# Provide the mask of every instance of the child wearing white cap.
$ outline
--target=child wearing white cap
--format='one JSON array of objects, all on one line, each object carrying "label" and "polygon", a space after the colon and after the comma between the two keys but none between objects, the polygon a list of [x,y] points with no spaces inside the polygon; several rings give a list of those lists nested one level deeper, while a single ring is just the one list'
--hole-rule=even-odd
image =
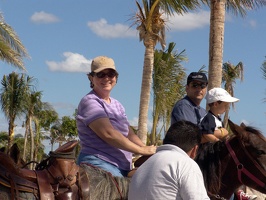
[{"label": "child wearing white cap", "polygon": [[222,139],[228,135],[228,131],[223,127],[223,124],[220,115],[224,113],[227,109],[229,107],[230,103],[239,101],[239,99],[233,97],[225,90],[221,88],[214,88],[210,90],[207,93],[205,98],[210,108],[207,114],[202,118],[200,123],[200,127],[202,131],[202,143],[207,142],[214,142],[218,141]]},{"label": "child wearing white cap", "polygon": [[[205,98],[210,108],[207,114],[202,118],[200,123],[200,127],[202,131],[202,143],[209,142],[215,142],[221,140],[227,136],[228,135],[228,131],[223,126],[223,124],[220,115],[224,113],[227,109],[231,103],[239,101],[240,100],[236,98],[231,96],[227,91],[221,88],[214,88],[210,90],[207,93]],[[250,195],[244,192],[241,187],[234,193],[237,197],[237,199],[246,200],[251,200],[256,199],[256,195]],[[234,198],[234,195],[233,195],[230,199]]]}]

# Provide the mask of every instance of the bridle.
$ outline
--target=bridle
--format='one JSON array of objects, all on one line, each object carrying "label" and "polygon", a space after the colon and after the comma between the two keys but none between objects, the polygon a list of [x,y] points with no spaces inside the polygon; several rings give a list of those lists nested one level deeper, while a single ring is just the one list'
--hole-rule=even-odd
[{"label": "bridle", "polygon": [[[241,163],[237,157],[235,152],[232,148],[228,140],[225,143],[228,150],[236,165],[238,173],[238,179],[241,184],[243,184],[242,179],[242,174],[245,174],[248,178],[261,187],[265,189],[266,189],[266,184],[263,182],[247,169],[245,168],[244,164]],[[261,174],[260,178],[261,177],[266,177],[266,175],[265,171],[251,156],[248,151],[244,148],[244,143],[243,145],[242,141],[239,141],[240,144],[242,149],[247,157],[251,161]]]},{"label": "bridle", "polygon": [[[255,183],[262,188],[266,189],[266,184],[258,178],[245,167],[244,164],[239,161],[235,152],[231,146],[230,144],[230,140],[227,140],[225,143],[228,151],[230,154],[236,166],[238,174],[238,179],[241,184],[243,184],[242,178],[243,174],[245,175],[251,180]],[[260,176],[258,177],[266,177],[266,173],[264,169],[254,160],[250,154],[246,149],[244,146],[243,142],[238,139],[239,144],[240,142],[241,150],[244,151],[246,157],[256,168],[260,173]],[[210,194],[210,196],[211,196],[217,199],[225,200],[227,199],[219,195]]]}]

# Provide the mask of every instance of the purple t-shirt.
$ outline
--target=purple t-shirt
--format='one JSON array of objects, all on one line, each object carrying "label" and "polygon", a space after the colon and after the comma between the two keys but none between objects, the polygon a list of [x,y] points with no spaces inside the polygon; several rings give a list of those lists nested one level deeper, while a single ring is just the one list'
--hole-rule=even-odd
[{"label": "purple t-shirt", "polygon": [[128,136],[129,128],[129,123],[126,116],[124,108],[120,102],[115,99],[110,97],[111,103],[107,103],[102,99],[97,96],[93,90],[82,98],[80,102],[78,107],[76,119],[78,131],[81,147],[81,152],[87,154],[94,155],[104,160],[113,164],[119,168],[125,170],[130,170],[132,161],[132,153],[130,152],[119,149],[112,146],[107,143],[99,137],[97,135],[88,125],[95,120],[101,118],[108,118],[115,129],[117,130],[126,137]]}]

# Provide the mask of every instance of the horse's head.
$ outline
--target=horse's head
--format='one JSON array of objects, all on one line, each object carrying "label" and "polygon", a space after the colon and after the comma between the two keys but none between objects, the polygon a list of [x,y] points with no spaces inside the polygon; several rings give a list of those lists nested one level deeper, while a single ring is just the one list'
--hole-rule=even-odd
[{"label": "horse's head", "polygon": [[77,180],[77,175],[79,167],[76,165],[75,160],[75,149],[78,144],[78,140],[74,140],[68,142],[61,146],[56,150],[49,153],[49,157],[45,160],[43,160],[40,164],[36,166],[36,170],[41,170],[45,169],[49,172],[48,174],[49,182],[53,184],[58,184],[60,188],[61,187],[64,188],[68,188],[75,184]]},{"label": "horse's head", "polygon": [[235,136],[226,143],[228,151],[233,159],[237,169],[237,173],[238,181],[242,184],[248,186],[261,192],[266,194],[266,139],[260,131],[251,126],[247,126],[243,123],[239,126],[235,124],[229,120],[229,125],[231,130]]},{"label": "horse's head", "polygon": [[235,124],[229,120],[229,124],[230,128],[235,136],[239,138],[243,143],[247,151],[256,162],[266,171],[266,139],[261,132],[257,129],[253,127],[249,126],[247,126],[243,123],[239,126]]}]

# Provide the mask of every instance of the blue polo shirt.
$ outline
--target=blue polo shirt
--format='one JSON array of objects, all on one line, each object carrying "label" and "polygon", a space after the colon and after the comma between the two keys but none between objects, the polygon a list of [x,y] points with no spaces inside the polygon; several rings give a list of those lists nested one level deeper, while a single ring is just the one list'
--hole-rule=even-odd
[{"label": "blue polo shirt", "polygon": [[206,114],[206,110],[203,108],[199,106],[198,106],[191,101],[188,96],[185,96],[185,97],[177,102],[174,107],[171,114],[171,124],[172,124],[178,121],[183,120],[189,121],[193,123],[198,125],[200,123],[200,119],[204,117]]}]

